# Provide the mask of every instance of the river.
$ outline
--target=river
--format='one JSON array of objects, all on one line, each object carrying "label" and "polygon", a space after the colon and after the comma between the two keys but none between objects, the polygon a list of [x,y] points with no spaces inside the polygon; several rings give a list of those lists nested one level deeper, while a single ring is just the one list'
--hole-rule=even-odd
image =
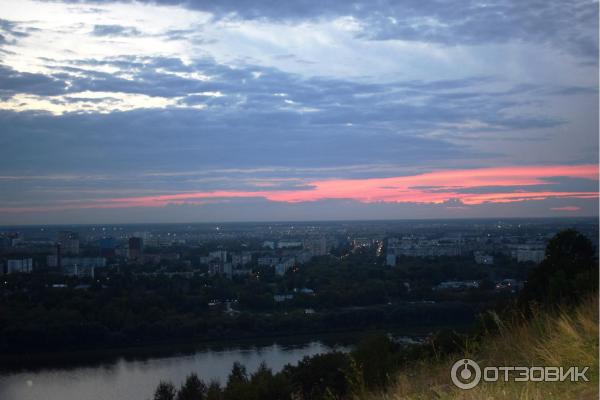
[{"label": "river", "polygon": [[122,357],[112,361],[85,366],[66,366],[31,369],[24,369],[17,372],[1,372],[0,377],[0,399],[5,400],[145,400],[151,398],[155,388],[161,380],[169,380],[178,386],[190,372],[196,372],[206,383],[213,379],[225,383],[234,361],[240,361],[251,372],[255,371],[263,360],[274,372],[280,371],[288,363],[294,364],[304,357],[331,351],[334,349],[345,350],[345,347],[324,345],[320,340],[298,345],[273,344],[262,346],[238,347],[215,349],[203,349],[187,354],[181,354],[163,357],[128,359]]}]

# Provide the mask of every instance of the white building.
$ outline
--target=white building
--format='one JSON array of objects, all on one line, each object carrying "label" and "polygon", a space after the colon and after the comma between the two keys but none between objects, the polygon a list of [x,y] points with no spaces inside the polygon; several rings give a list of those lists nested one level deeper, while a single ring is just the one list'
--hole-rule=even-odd
[{"label": "white building", "polygon": [[299,248],[303,246],[302,242],[298,241],[279,241],[277,245],[277,248],[281,249],[290,248]]},{"label": "white building", "polygon": [[25,259],[9,259],[7,262],[7,274],[20,273],[31,273],[32,271],[33,262],[31,258]]},{"label": "white building", "polygon": [[57,268],[59,263],[59,256],[57,255],[48,255],[46,259],[46,263],[47,267],[52,268]]},{"label": "white building", "polygon": [[285,275],[285,273],[295,265],[295,261],[293,257],[291,258],[283,259],[280,263],[275,266],[275,272],[276,274],[281,276]]},{"label": "white building", "polygon": [[213,251],[209,253],[209,258],[212,259],[217,259],[224,263],[225,262],[227,261],[227,251],[225,250],[216,250],[218,251]]},{"label": "white building", "polygon": [[106,258],[102,257],[63,257],[61,260],[61,267],[68,267],[77,266],[87,268],[92,267],[97,268],[101,268],[106,266]]},{"label": "white building", "polygon": [[352,247],[356,249],[359,248],[368,248],[372,247],[373,243],[373,240],[369,238],[354,238],[352,241]]},{"label": "white building", "polygon": [[291,300],[294,298],[293,294],[277,294],[273,296],[275,302],[282,302],[286,301]]},{"label": "white building", "polygon": [[396,256],[397,255],[388,253],[386,256],[386,265],[389,266],[396,266]]},{"label": "white building", "polygon": [[479,288],[479,282],[475,281],[446,281],[442,282],[433,288],[433,290],[455,290],[474,289]]},{"label": "white building", "polygon": [[79,255],[80,246],[79,237],[77,233],[68,231],[61,231],[58,236],[58,240],[61,250],[61,254],[66,255],[72,255],[76,256]]},{"label": "white building", "polygon": [[258,262],[258,266],[274,266],[278,264],[281,258],[277,257],[271,256],[266,256],[264,257],[259,257],[257,261]]},{"label": "white building", "polygon": [[519,245],[511,252],[511,256],[517,260],[517,262],[529,262],[540,263],[544,258],[545,254],[545,250],[543,245],[537,244],[525,244],[523,245]]},{"label": "white building", "polygon": [[231,255],[231,260],[232,264],[234,267],[247,265],[248,264],[252,261],[252,254],[249,252],[242,252],[241,254],[237,254],[235,253]]},{"label": "white building", "polygon": [[94,278],[95,276],[95,267],[91,266],[80,266],[76,264],[75,265],[65,266],[62,267],[63,274],[69,276],[83,277],[87,277]]},{"label": "white building", "polygon": [[102,257],[65,257],[61,259],[61,266],[63,273],[68,276],[87,277],[95,278],[95,268],[101,268],[106,267],[106,258]]},{"label": "white building", "polygon": [[225,263],[223,266],[223,270],[224,274],[228,279],[232,279],[233,273],[233,267],[231,263]]},{"label": "white building", "polygon": [[328,248],[327,241],[325,237],[319,237],[315,238],[311,238],[304,240],[303,246],[305,250],[309,251],[313,256],[323,256],[328,254]]}]

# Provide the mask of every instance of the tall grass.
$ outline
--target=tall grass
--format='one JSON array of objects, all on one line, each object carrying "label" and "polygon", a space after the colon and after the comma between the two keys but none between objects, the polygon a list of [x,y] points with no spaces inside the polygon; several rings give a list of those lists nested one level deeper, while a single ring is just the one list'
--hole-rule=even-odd
[{"label": "tall grass", "polygon": [[[510,321],[503,323],[499,322],[499,333],[486,335],[481,341],[466,344],[464,353],[442,359],[424,360],[400,372],[394,384],[386,392],[360,396],[365,399],[386,399],[390,400],[403,399],[524,399],[530,400],[598,399],[598,350],[598,295],[594,294],[572,309],[565,307],[553,312],[534,310],[529,319],[522,316],[514,316]],[[483,382],[471,390],[462,390],[455,387],[450,380],[450,370],[453,363],[462,358],[470,358],[478,362],[479,366],[525,366],[590,367],[586,374],[590,382]]]}]

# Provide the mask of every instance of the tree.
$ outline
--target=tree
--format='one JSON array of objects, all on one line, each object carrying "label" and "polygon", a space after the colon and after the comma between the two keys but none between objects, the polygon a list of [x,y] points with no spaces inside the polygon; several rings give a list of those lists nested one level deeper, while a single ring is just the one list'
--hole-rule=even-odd
[{"label": "tree", "polygon": [[232,370],[228,378],[227,385],[224,392],[224,398],[227,400],[246,400],[245,392],[247,391],[248,378],[246,369],[243,365],[236,361],[233,365]]},{"label": "tree", "polygon": [[532,301],[548,305],[555,305],[561,302],[576,302],[587,294],[598,290],[598,266],[595,257],[594,246],[588,238],[573,229],[568,229],[557,234],[550,240],[547,246],[544,260],[531,273],[519,300],[524,306]]},{"label": "tree", "polygon": [[203,400],[206,398],[207,386],[194,372],[187,377],[185,382],[182,385],[177,394],[177,400]]},{"label": "tree", "polygon": [[400,365],[398,357],[397,345],[385,334],[373,334],[362,340],[357,346],[353,353],[353,355],[361,370],[365,384],[371,388],[382,388],[386,386],[394,372],[398,369]]},{"label": "tree", "polygon": [[350,368],[350,358],[346,354],[334,351],[330,353],[318,354],[312,357],[305,356],[295,367],[287,366],[284,369],[284,374],[287,375],[301,398],[309,400],[327,398],[332,396],[335,398],[342,398],[347,395],[350,388],[346,373]]},{"label": "tree", "polygon": [[206,400],[223,400],[223,391],[219,382],[214,380],[210,382],[210,383],[207,390]]},{"label": "tree", "polygon": [[170,382],[161,381],[158,386],[154,394],[153,400],[174,400],[176,395],[176,390],[173,384]]},{"label": "tree", "polygon": [[248,384],[249,388],[246,399],[251,400],[283,400],[291,398],[291,391],[289,383],[283,374],[273,374],[271,369],[268,368],[264,362],[262,362],[256,372],[251,375]]}]

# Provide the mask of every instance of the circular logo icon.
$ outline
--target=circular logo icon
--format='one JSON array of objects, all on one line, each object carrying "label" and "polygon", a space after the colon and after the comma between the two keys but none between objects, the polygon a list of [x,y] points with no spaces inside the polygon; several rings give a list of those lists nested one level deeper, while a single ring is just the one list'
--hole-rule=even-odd
[{"label": "circular logo icon", "polygon": [[470,359],[461,359],[453,364],[451,371],[451,377],[453,384],[461,389],[472,389],[481,381],[481,370],[478,364],[474,361]]}]

